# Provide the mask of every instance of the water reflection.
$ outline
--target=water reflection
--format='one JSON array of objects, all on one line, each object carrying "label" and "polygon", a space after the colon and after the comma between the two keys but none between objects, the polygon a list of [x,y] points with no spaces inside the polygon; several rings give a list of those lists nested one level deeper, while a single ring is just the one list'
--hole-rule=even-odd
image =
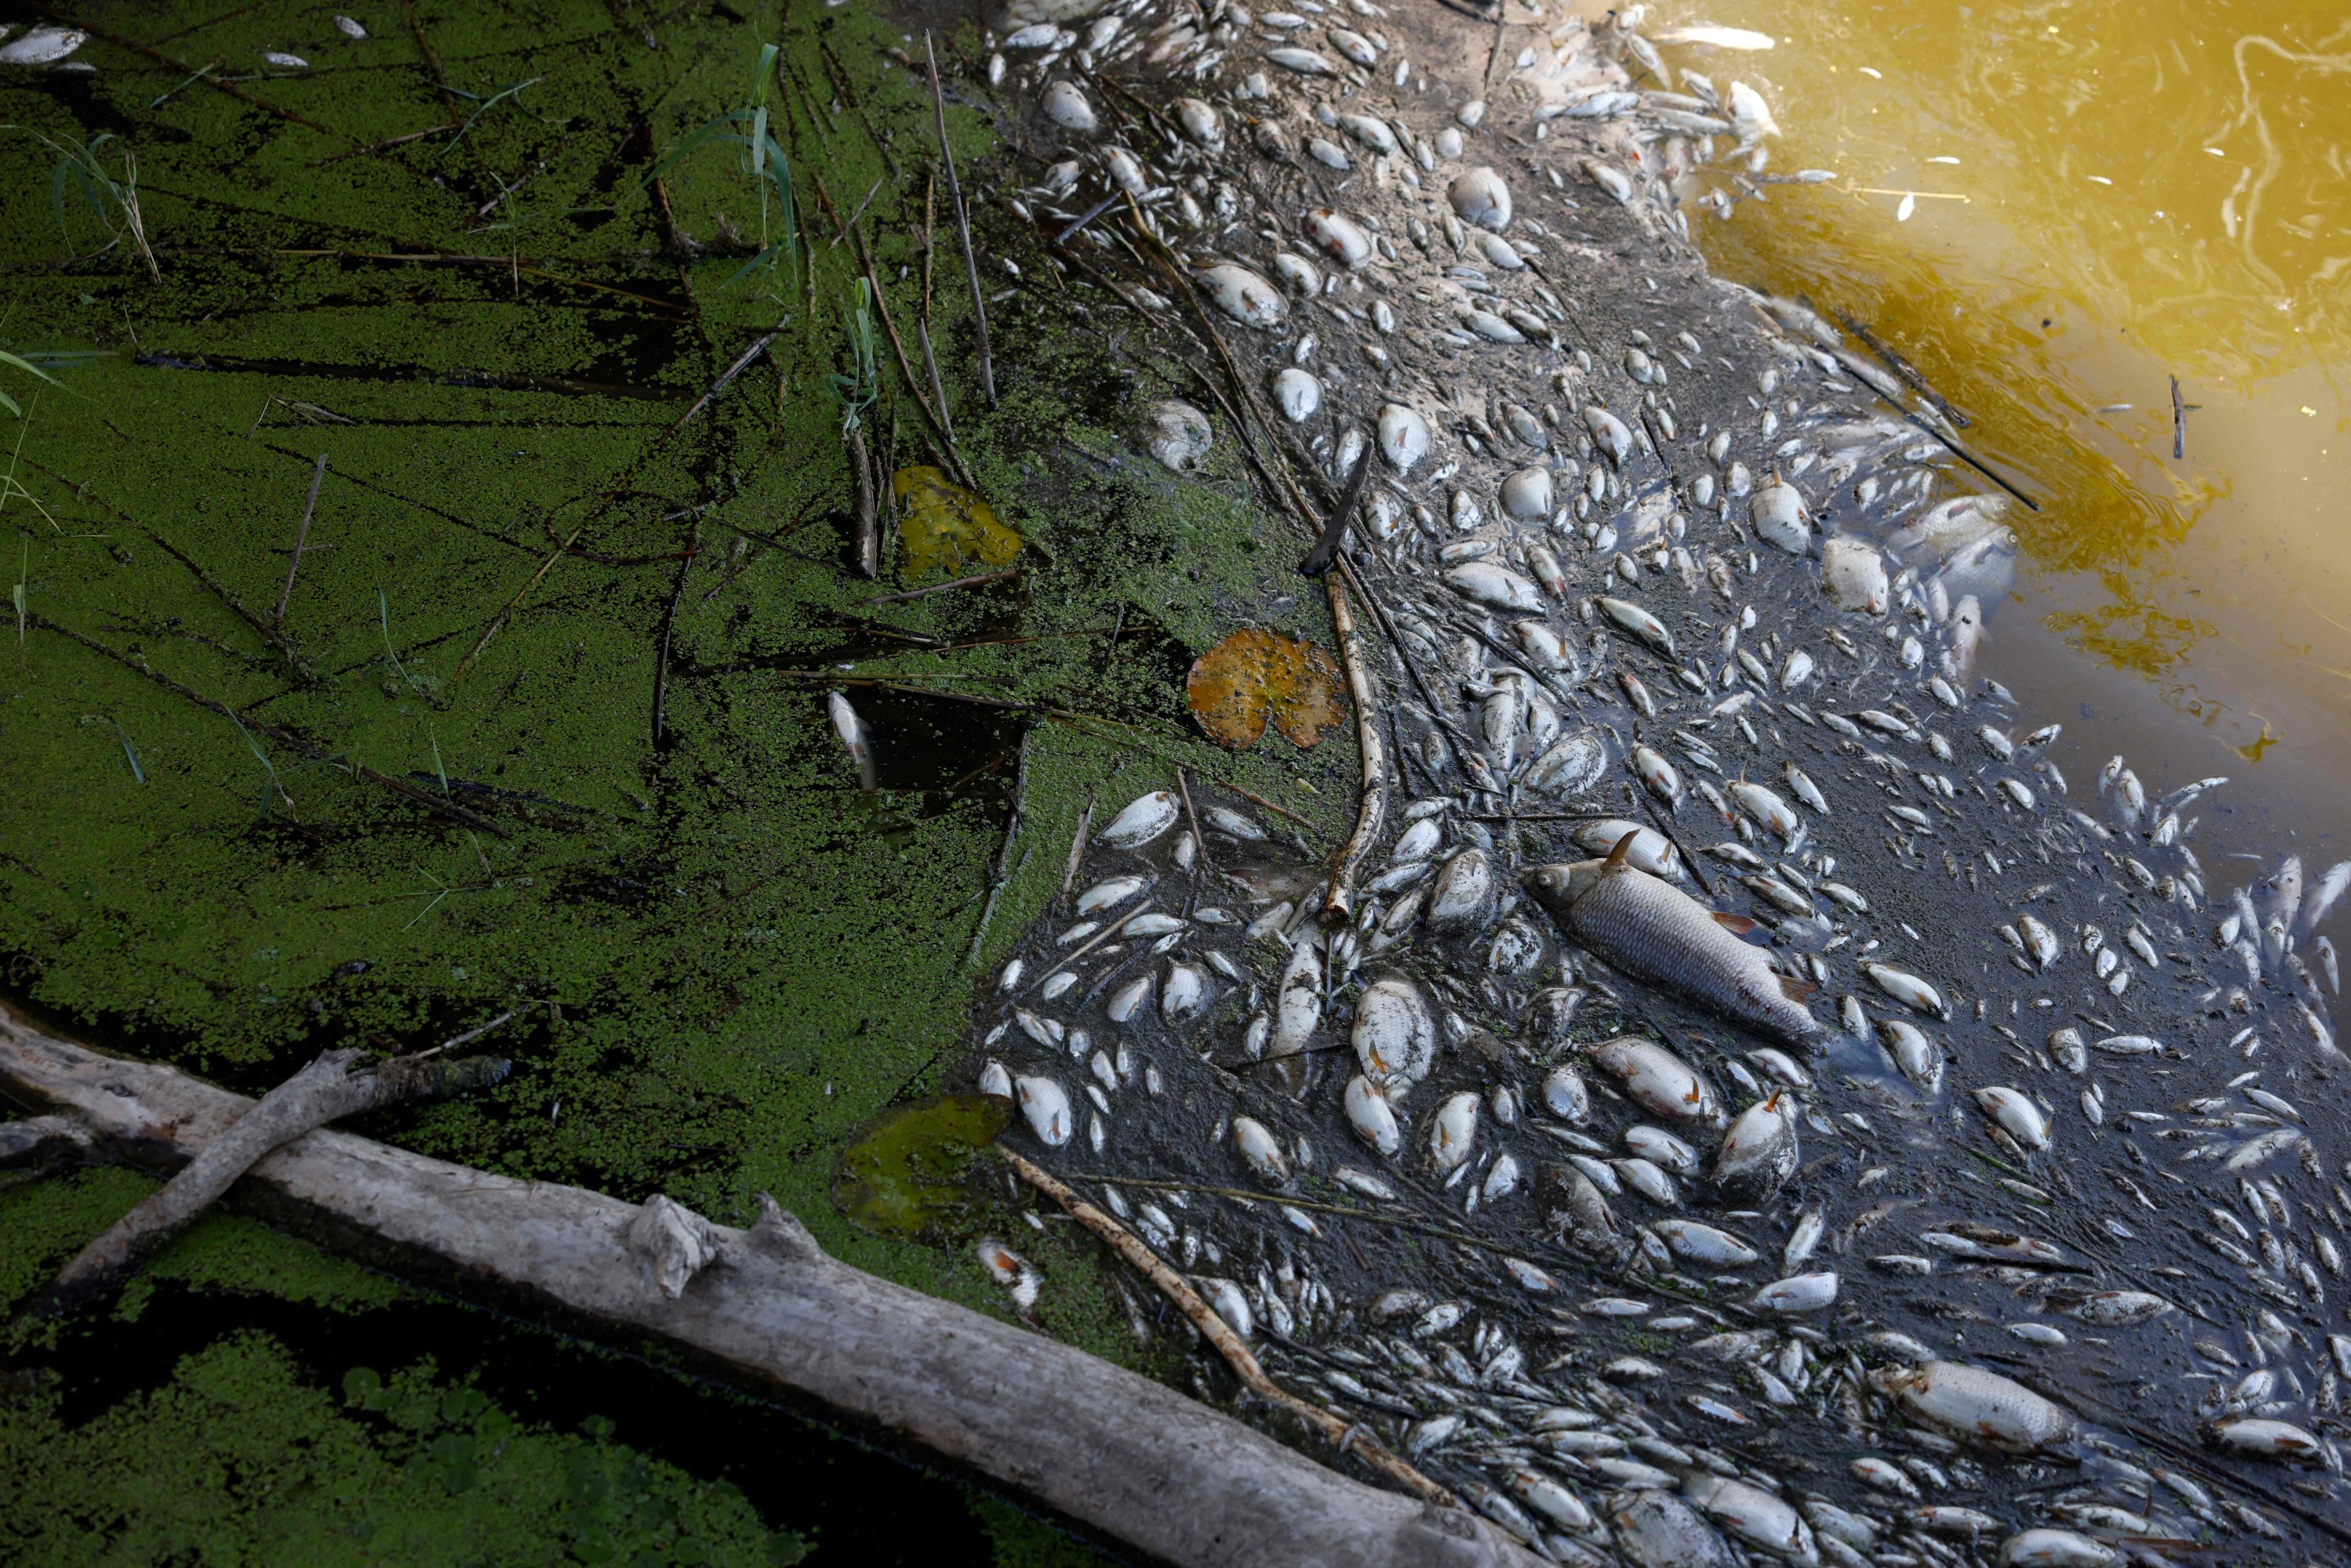
[{"label": "water reflection", "polygon": [[[1668,42],[1666,66],[1759,89],[1784,131],[1769,147],[1771,172],[1826,169],[1829,183],[1761,185],[1724,221],[1693,212],[1693,231],[1722,274],[1867,323],[1975,420],[1970,439],[2043,503],[2010,517],[2029,561],[1987,656],[2012,685],[2048,681],[2058,710],[2081,662],[2046,659],[2057,639],[2136,682],[2095,682],[2186,768],[2286,758],[2314,784],[2351,758],[2351,21],[2336,0],[2233,6],[2192,0],[2099,5],[1727,1],[1665,6],[1658,30],[1701,22],[1761,31],[1777,42],[1768,52]],[[2184,403],[2184,456],[2174,459],[2173,376]],[[2183,736],[2154,704],[2202,727]]]}]

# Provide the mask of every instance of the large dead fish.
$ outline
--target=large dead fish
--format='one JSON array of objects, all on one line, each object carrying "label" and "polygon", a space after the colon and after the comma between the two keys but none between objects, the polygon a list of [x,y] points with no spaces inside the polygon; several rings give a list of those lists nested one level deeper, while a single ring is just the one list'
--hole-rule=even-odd
[{"label": "large dead fish", "polygon": [[1668,883],[1626,863],[1633,835],[1628,833],[1606,859],[1531,868],[1523,877],[1531,893],[1584,946],[1619,967],[1690,996],[1727,1016],[1769,1035],[1802,1044],[1828,1033],[1802,1004],[1815,987],[1779,975],[1763,951],[1741,940],[1726,924],[1748,925],[1741,917],[1719,915]]}]

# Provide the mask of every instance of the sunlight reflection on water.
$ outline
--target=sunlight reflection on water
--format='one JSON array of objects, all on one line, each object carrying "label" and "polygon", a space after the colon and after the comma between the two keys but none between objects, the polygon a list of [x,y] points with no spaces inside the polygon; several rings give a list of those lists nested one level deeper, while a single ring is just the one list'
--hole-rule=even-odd
[{"label": "sunlight reflection on water", "polygon": [[[2294,0],[2254,7],[2190,0],[2091,5],[1676,0],[1648,23],[1661,42],[1693,22],[1759,30],[1777,41],[1768,52],[1663,41],[1666,66],[1761,89],[1784,131],[1769,144],[1771,172],[1833,171],[1825,185],[1770,184],[1723,221],[1692,208],[1692,232],[1723,276],[1866,322],[1973,420],[1971,444],[2043,502],[2011,517],[2028,559],[1986,667],[2059,714],[2077,706],[2121,727],[2104,744],[2156,752],[2182,775],[2262,767],[2264,782],[2350,827],[2351,809],[2324,810],[2351,751],[2351,22],[2339,4]],[[2173,375],[2185,402],[2185,457],[2174,458]],[[2057,657],[2056,641],[2095,661]],[[1685,196],[1724,181],[1708,172]]]}]

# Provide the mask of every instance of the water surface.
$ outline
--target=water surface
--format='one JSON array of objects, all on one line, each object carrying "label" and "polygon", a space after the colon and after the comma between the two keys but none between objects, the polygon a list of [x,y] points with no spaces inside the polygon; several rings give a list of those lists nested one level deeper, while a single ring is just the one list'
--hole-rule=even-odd
[{"label": "water surface", "polygon": [[[1659,37],[1696,22],[1750,29],[1775,40],[1769,51],[1667,43],[1667,67],[1757,87],[1783,129],[1768,145],[1771,173],[1829,170],[1825,185],[1768,184],[1723,220],[1692,210],[1693,232],[1722,275],[1865,322],[1973,420],[1971,444],[2041,503],[2014,518],[2026,558],[2011,602],[1998,616],[1985,667],[2047,712],[2074,708],[2078,757],[2094,766],[2118,749],[2162,777],[2220,773],[2249,780],[2307,835],[2351,828],[2338,780],[2351,752],[2351,16],[2310,0],[2252,6],[2176,0],[2126,5],[1723,0],[1651,14]],[[2171,377],[2185,404],[2183,452],[2175,456]]]}]

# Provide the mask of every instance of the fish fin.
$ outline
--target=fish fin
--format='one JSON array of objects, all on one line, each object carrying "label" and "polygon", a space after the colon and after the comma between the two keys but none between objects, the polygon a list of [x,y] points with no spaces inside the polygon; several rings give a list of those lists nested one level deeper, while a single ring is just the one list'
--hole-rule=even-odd
[{"label": "fish fin", "polygon": [[1603,874],[1611,874],[1630,868],[1628,862],[1630,850],[1638,837],[1640,830],[1635,828],[1622,835],[1614,846],[1605,859]]},{"label": "fish fin", "polygon": [[1777,982],[1784,997],[1789,1000],[1801,1006],[1821,988],[1816,984],[1785,976],[1776,976]]},{"label": "fish fin", "polygon": [[1728,912],[1711,912],[1713,920],[1725,929],[1742,937],[1746,936],[1760,928],[1760,923],[1750,917]]}]

